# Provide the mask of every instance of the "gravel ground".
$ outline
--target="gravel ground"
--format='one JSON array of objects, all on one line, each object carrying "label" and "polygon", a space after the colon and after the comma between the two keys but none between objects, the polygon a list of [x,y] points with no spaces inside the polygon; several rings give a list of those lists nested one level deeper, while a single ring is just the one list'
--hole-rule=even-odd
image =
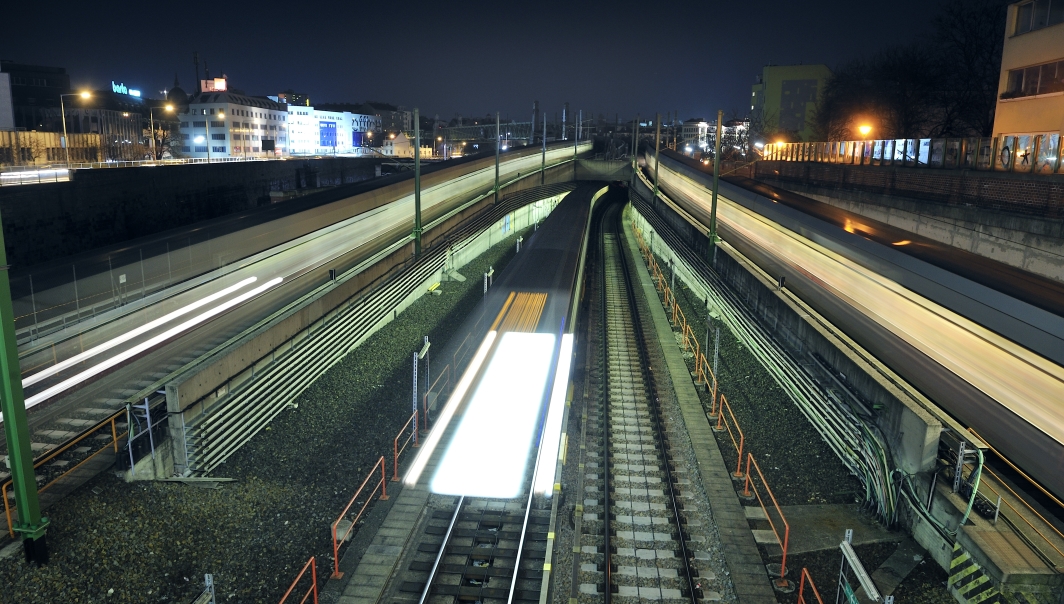
[{"label": "gravel ground", "polygon": [[[332,550],[329,526],[379,457],[391,449],[392,439],[410,414],[409,354],[420,348],[424,334],[435,342],[446,342],[481,298],[480,279],[468,279],[465,283],[445,282],[442,296],[425,296],[325,374],[297,399],[298,409],[284,413],[213,474],[237,480],[214,490],[172,483],[126,483],[110,474],[101,474],[46,512],[53,522],[48,535],[52,563],[42,568],[27,567],[20,552],[0,562],[0,603],[188,602],[202,590],[203,574],[213,572],[220,602],[277,602],[308,557],[317,556],[319,582],[327,581]],[[490,265],[502,268],[513,255],[513,235],[461,270],[464,275],[479,275]]]},{"label": "gravel ground", "polygon": [[[858,495],[863,489],[800,411],[751,352],[723,325],[720,332],[720,347],[718,371],[719,391],[725,395],[745,436],[745,450],[752,452],[780,505],[855,503],[861,500]],[[705,351],[706,318],[705,304],[678,280],[676,294],[683,312],[691,323],[693,330]],[[730,464],[736,464],[737,456],[726,431],[718,435],[725,461]],[[693,357],[688,357],[689,367],[694,370]],[[658,258],[659,266],[668,266],[664,259]],[[707,357],[712,362],[712,342]]]},{"label": "gravel ground", "polygon": [[[785,393],[746,347],[727,328],[722,327],[720,333],[719,388],[726,396],[745,435],[747,449],[753,453],[780,505],[827,504],[863,502],[863,489]],[[954,601],[944,585],[948,574],[928,557],[894,591],[897,602],[918,602],[922,604],[946,604]],[[807,567],[824,599],[834,598],[841,555],[837,549],[788,557],[789,578],[798,581],[802,567]],[[678,280],[676,292],[682,311],[692,324],[693,332],[705,348],[706,320],[705,303]],[[859,545],[855,549],[867,570],[872,573],[897,548],[897,543]],[[726,462],[734,464],[737,456],[725,431],[717,435]],[[776,594],[781,603],[797,602],[797,594]],[[779,563],[780,556],[769,557],[763,550],[761,558]],[[659,266],[667,266],[665,259],[658,257]],[[707,357],[712,359],[711,343]]]}]

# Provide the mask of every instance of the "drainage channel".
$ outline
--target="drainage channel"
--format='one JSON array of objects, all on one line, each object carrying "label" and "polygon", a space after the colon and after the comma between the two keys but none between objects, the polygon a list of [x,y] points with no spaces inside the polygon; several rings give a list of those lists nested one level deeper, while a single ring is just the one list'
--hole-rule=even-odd
[{"label": "drainage channel", "polygon": [[668,427],[657,399],[657,386],[650,363],[640,314],[617,227],[617,212],[610,212],[602,223],[609,226],[601,239],[597,313],[593,311],[589,337],[599,340],[591,344],[604,351],[591,366],[590,392],[600,392],[599,401],[590,400],[586,433],[582,443],[584,475],[581,562],[574,570],[572,598],[580,602],[632,602],[637,601],[695,602],[702,598],[697,563],[709,555],[694,551],[692,544],[706,539],[688,534],[682,489],[691,484],[687,471],[673,463]]},{"label": "drainage channel", "polygon": [[[478,603],[539,602],[551,510],[527,510],[527,498],[508,500],[463,497],[452,499],[427,513],[415,551],[409,558],[409,563],[400,571],[394,593],[383,601],[396,604],[414,601],[437,603]],[[516,583],[513,578],[515,568],[519,569]],[[519,545],[524,534],[523,548]]]}]

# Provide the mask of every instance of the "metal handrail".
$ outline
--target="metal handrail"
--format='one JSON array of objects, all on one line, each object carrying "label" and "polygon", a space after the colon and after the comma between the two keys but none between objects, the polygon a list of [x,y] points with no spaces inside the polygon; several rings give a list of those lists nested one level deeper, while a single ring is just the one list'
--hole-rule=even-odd
[{"label": "metal handrail", "polygon": [[[807,568],[803,567],[801,575],[798,593],[798,604],[806,604],[804,589],[807,579],[813,594],[816,598],[816,602],[823,604],[823,601],[817,589]],[[813,600],[809,600],[810,604]]]},{"label": "metal handrail", "polygon": [[[734,415],[731,407],[723,393],[720,393],[719,400],[721,407],[717,415],[718,421],[715,431],[727,431],[732,442],[737,451],[738,457],[736,471],[731,475],[737,478],[743,478],[742,465],[745,442],[745,437]],[[725,418],[724,409],[727,409],[728,414],[731,418],[731,422],[739,436],[738,441],[736,441],[735,435]]]},{"label": "metal handrail", "polygon": [[764,500],[754,484],[754,492],[763,511],[782,550],[782,559],[780,575],[776,582],[777,586],[784,587],[789,584],[785,577],[789,538],[789,525],[780,507],[752,453],[748,453],[744,496],[750,497],[750,487],[753,482],[750,470],[751,464],[757,472],[761,482],[768,494],[784,526],[784,535],[781,539],[775,523],[768,512]]},{"label": "metal handrail", "polygon": [[[127,412],[123,409],[84,432],[79,436],[34,462],[33,467],[35,469],[48,462],[88,437],[94,434],[107,423],[111,423],[112,436],[113,440],[68,470],[62,473],[38,490],[38,494],[43,492],[67,475],[80,467],[85,463],[110,446],[113,446],[116,455],[118,451],[118,439],[127,435],[128,431],[118,436],[115,424],[115,420]],[[15,538],[15,533],[13,529],[12,507],[7,496],[8,487],[13,484],[13,480],[9,480],[0,487],[0,495],[4,502],[5,513],[10,537]]]},{"label": "metal handrail", "polygon": [[[339,542],[346,540],[373,499],[373,495],[379,486],[381,490],[380,500],[387,500],[386,486],[387,484],[385,459],[382,455],[371,469],[369,473],[339,516],[331,525],[331,531],[333,539],[333,549],[334,571],[330,579],[341,579],[344,574],[339,569]],[[370,480],[377,472],[377,466],[380,466],[380,481],[372,490],[341,539],[337,540],[337,528],[339,523],[355,503],[362,491]]]},{"label": "metal handrail", "polygon": [[300,601],[300,604],[305,604],[308,598],[312,595],[314,604],[318,604],[318,593],[316,571],[316,563],[315,558],[311,556],[279,602],[279,604],[284,604],[288,597],[293,591],[298,583],[304,576],[308,568],[311,570],[312,584],[311,586]]},{"label": "metal handrail", "polygon": [[419,412],[415,411],[411,415],[396,436],[393,442],[393,447],[394,461],[392,482],[399,482],[398,473],[398,460],[400,455],[413,440],[413,448],[418,448],[418,431],[414,429],[404,442],[401,448],[399,445],[399,439],[416,418]]}]

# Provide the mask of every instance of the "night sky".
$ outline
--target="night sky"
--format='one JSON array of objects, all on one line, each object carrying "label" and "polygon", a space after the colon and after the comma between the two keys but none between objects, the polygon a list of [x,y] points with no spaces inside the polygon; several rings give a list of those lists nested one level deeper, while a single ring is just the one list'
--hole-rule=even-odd
[{"label": "night sky", "polygon": [[5,6],[0,58],[35,64],[66,67],[74,87],[104,88],[113,78],[154,98],[172,85],[175,71],[185,91],[194,91],[193,51],[198,51],[214,76],[226,73],[231,86],[255,95],[274,94],[288,88],[309,94],[313,103],[379,101],[420,108],[428,117],[481,116],[497,110],[522,122],[528,119],[535,99],[551,118],[567,100],[573,108],[622,118],[678,110],[682,118],[712,116],[719,107],[727,118],[747,114],[751,85],[764,64],[824,63],[830,66],[891,45],[908,42],[927,32],[933,9],[946,0],[894,0],[883,4],[838,0],[780,0],[716,2],[661,0],[650,2],[363,2],[320,0],[308,2],[153,2],[111,5],[60,2],[64,9],[15,0]]}]

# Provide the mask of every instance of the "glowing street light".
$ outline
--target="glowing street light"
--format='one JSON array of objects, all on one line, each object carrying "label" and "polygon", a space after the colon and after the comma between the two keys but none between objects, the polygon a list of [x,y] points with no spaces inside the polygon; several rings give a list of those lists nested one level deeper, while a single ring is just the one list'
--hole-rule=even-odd
[{"label": "glowing street light", "polygon": [[[150,122],[151,136],[151,144],[152,158],[153,160],[158,159],[156,156],[156,148],[154,134],[154,130],[153,107],[149,107]],[[172,104],[168,104],[163,108],[167,112],[173,112],[174,108]]]},{"label": "glowing street light", "polygon": [[867,136],[870,132],[872,130],[871,126],[867,125],[861,125],[858,129],[862,136],[867,137]]},{"label": "glowing street light", "polygon": [[69,142],[65,118],[65,107],[63,101],[63,97],[72,96],[79,96],[84,99],[89,99],[92,95],[87,91],[83,91],[79,93],[63,94],[60,95],[61,107],[61,117],[63,124],[63,144],[67,168],[69,169],[70,165],[69,154]]}]

